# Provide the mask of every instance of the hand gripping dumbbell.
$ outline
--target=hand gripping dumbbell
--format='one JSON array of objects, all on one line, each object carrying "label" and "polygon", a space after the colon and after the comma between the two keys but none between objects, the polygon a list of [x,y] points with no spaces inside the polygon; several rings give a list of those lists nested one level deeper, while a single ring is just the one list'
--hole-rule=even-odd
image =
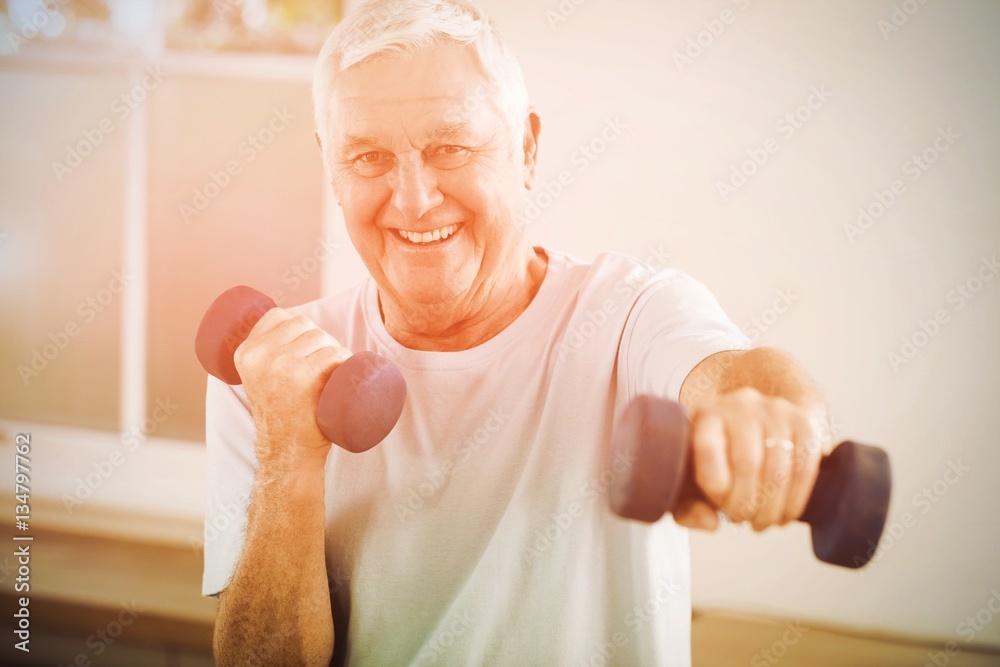
[{"label": "hand gripping dumbbell", "polygon": [[[609,489],[610,504],[614,512],[623,517],[646,522],[655,522],[686,499],[706,499],[695,483],[691,458],[687,419],[682,405],[667,399],[644,395],[638,397],[627,407],[615,429],[610,460],[632,461],[630,468],[615,477]],[[891,488],[890,464],[885,450],[848,441],[842,443],[821,461],[817,479],[806,507],[799,520],[810,524],[814,554],[823,562],[858,569],[869,561],[881,536],[887,514]]]},{"label": "hand gripping dumbbell", "polygon": [[[372,352],[364,351],[353,355],[333,371],[320,396],[316,418],[319,429],[328,440],[352,452],[363,452],[381,442],[393,428],[401,414],[406,394],[405,380],[399,370],[387,360]],[[254,326],[265,313],[277,305],[272,299],[250,287],[238,286],[226,291],[213,302],[204,315],[195,338],[196,355],[206,372],[231,385],[242,384],[233,359],[235,350],[247,337]]]}]

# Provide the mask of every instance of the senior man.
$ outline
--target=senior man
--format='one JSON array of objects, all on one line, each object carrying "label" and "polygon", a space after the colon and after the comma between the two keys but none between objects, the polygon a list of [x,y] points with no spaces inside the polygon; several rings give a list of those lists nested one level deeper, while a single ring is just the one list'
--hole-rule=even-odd
[{"label": "senior man", "polygon": [[[686,527],[715,528],[720,511],[760,529],[801,515],[818,470],[817,419],[826,414],[818,388],[786,355],[771,349],[752,350],[703,285],[677,271],[656,272],[628,257],[606,253],[590,264],[527,242],[523,214],[539,156],[540,118],[531,110],[518,66],[487,16],[466,0],[395,0],[365,4],[336,28],[320,53],[314,83],[317,141],[348,231],[372,278],[354,290],[296,308],[268,311],[236,353],[242,388],[209,378],[207,428],[209,483],[204,593],[221,599],[214,640],[218,664],[497,665],[681,665],[690,663],[690,572]],[[608,460],[615,416],[640,392],[679,398],[690,414],[696,479],[710,503],[692,503],[652,526],[618,519],[607,508],[608,471],[629,463]],[[399,423],[381,445],[359,455],[332,447],[316,427],[319,390],[350,351],[375,350],[401,369],[409,390]],[[766,479],[780,482],[755,497]],[[764,444],[794,442],[796,451]]]}]

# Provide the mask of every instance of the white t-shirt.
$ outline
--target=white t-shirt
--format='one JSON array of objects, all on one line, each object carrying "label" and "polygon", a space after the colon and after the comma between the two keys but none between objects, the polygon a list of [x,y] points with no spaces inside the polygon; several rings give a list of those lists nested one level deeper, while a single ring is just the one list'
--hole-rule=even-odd
[{"label": "white t-shirt", "polygon": [[[690,661],[690,568],[687,533],[668,517],[652,525],[618,519],[608,508],[607,484],[622,464],[608,461],[613,426],[620,411],[636,394],[649,392],[676,399],[685,377],[698,362],[716,352],[750,346],[703,285],[675,269],[656,273],[632,258],[606,253],[590,264],[547,250],[549,261],[545,280],[527,309],[499,335],[477,347],[459,352],[412,351],[389,336],[381,319],[373,280],[338,296],[297,307],[350,349],[375,351],[399,366],[409,388],[401,420],[383,443],[365,453],[353,454],[333,446],[326,465],[326,557],[333,602],[337,646],[334,665],[688,665]],[[226,587],[240,555],[255,464],[255,434],[242,389],[210,378],[207,399],[208,492],[203,593],[212,596]]]}]

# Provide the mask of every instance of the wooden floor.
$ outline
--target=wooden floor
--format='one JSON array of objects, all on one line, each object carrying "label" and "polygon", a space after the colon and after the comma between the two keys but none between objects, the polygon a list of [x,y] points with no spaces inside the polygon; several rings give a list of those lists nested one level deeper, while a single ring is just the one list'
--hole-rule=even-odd
[{"label": "wooden floor", "polygon": [[700,615],[696,613],[692,626],[692,654],[694,667],[729,667],[737,665],[756,667],[922,667],[926,664],[941,667],[1000,667],[1000,652],[988,653],[974,651],[958,642],[959,653],[951,655],[945,654],[945,646],[933,643],[897,642],[840,634],[829,629],[797,626],[793,623],[750,618],[719,614]]},{"label": "wooden floor", "polygon": [[[177,543],[145,543],[52,530],[33,530],[30,616],[32,625],[31,654],[23,654],[5,640],[0,648],[0,665],[86,665],[119,667],[211,667],[211,634],[216,608],[216,601],[200,596],[202,556],[197,549]],[[983,667],[1000,665],[1000,653],[980,654],[963,645],[957,655],[945,655],[943,646],[890,641],[845,635],[826,628],[802,628],[777,621],[720,614],[700,614],[696,611],[692,626],[692,654],[695,667],[729,667],[733,665],[797,667],[891,666]],[[15,609],[13,586],[3,585],[0,603],[5,610]],[[9,560],[2,578],[10,582]]]},{"label": "wooden floor", "polygon": [[[137,667],[207,667],[211,665],[211,639],[217,601],[200,596],[202,554],[192,548],[174,544],[141,543],[32,528],[30,585],[31,653],[25,655],[6,640],[0,646],[0,665],[78,665]],[[5,611],[16,609],[13,586],[3,585],[0,603]]]}]

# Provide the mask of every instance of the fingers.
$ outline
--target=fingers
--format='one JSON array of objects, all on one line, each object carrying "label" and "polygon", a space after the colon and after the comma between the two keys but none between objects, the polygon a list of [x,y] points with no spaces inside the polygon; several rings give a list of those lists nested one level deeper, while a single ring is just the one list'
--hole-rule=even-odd
[{"label": "fingers", "polygon": [[307,355],[305,359],[312,369],[321,375],[324,384],[331,373],[341,364],[353,355],[351,351],[338,345],[323,345]]},{"label": "fingers", "polygon": [[769,430],[769,434],[764,439],[764,464],[762,468],[759,486],[754,496],[750,499],[750,503],[755,509],[750,515],[754,530],[760,531],[770,526],[783,521],[792,475],[793,459],[796,446],[792,433],[776,425]]},{"label": "fingers", "polygon": [[266,338],[274,345],[283,345],[293,341],[304,333],[311,331],[322,332],[332,344],[339,347],[339,342],[320,328],[310,319],[302,315],[298,315],[281,308],[273,308],[263,315],[250,332],[247,341],[255,341]]},{"label": "fingers", "polygon": [[708,411],[707,413],[696,413],[692,425],[691,439],[696,483],[708,500],[718,506],[722,505],[729,493],[732,483],[728,453],[728,438],[724,418]]},{"label": "fingers", "polygon": [[[817,476],[823,449],[817,426],[805,409],[780,398],[765,396],[753,390],[737,390],[698,410],[692,420],[692,453],[696,483],[707,500],[736,523],[748,521],[757,532],[775,524],[782,525],[801,516],[807,503]],[[703,508],[689,510],[684,519],[704,527]]]},{"label": "fingers", "polygon": [[758,506],[755,502],[760,473],[764,459],[762,442],[763,436],[761,425],[753,420],[745,419],[731,419],[727,425],[727,431],[729,438],[729,456],[732,473],[732,484],[729,492],[720,507],[733,521],[738,523],[747,520],[753,520],[757,512]]},{"label": "fingers", "polygon": [[784,512],[779,524],[783,525],[798,518],[803,514],[818,475],[820,461],[825,447],[822,426],[813,419],[802,417],[796,421],[795,430],[796,447],[792,463],[792,480],[788,490]]},{"label": "fingers", "polygon": [[321,329],[307,317],[294,314],[280,308],[274,308],[267,312],[257,323],[244,343],[237,348],[235,356],[236,364],[242,378],[247,371],[252,378],[255,368],[272,375],[307,373],[311,375],[322,374],[328,375],[338,365],[351,356],[351,352],[342,346],[333,336]]},{"label": "fingers", "polygon": [[[317,426],[316,413],[322,391],[334,369],[351,356],[351,352],[341,346],[337,340],[306,317],[278,308],[273,308],[258,321],[246,339],[236,350],[235,361],[258,433],[258,456],[285,456],[304,452],[311,455],[318,451],[325,454],[331,444]],[[263,443],[278,443],[277,447],[259,446]]]}]

